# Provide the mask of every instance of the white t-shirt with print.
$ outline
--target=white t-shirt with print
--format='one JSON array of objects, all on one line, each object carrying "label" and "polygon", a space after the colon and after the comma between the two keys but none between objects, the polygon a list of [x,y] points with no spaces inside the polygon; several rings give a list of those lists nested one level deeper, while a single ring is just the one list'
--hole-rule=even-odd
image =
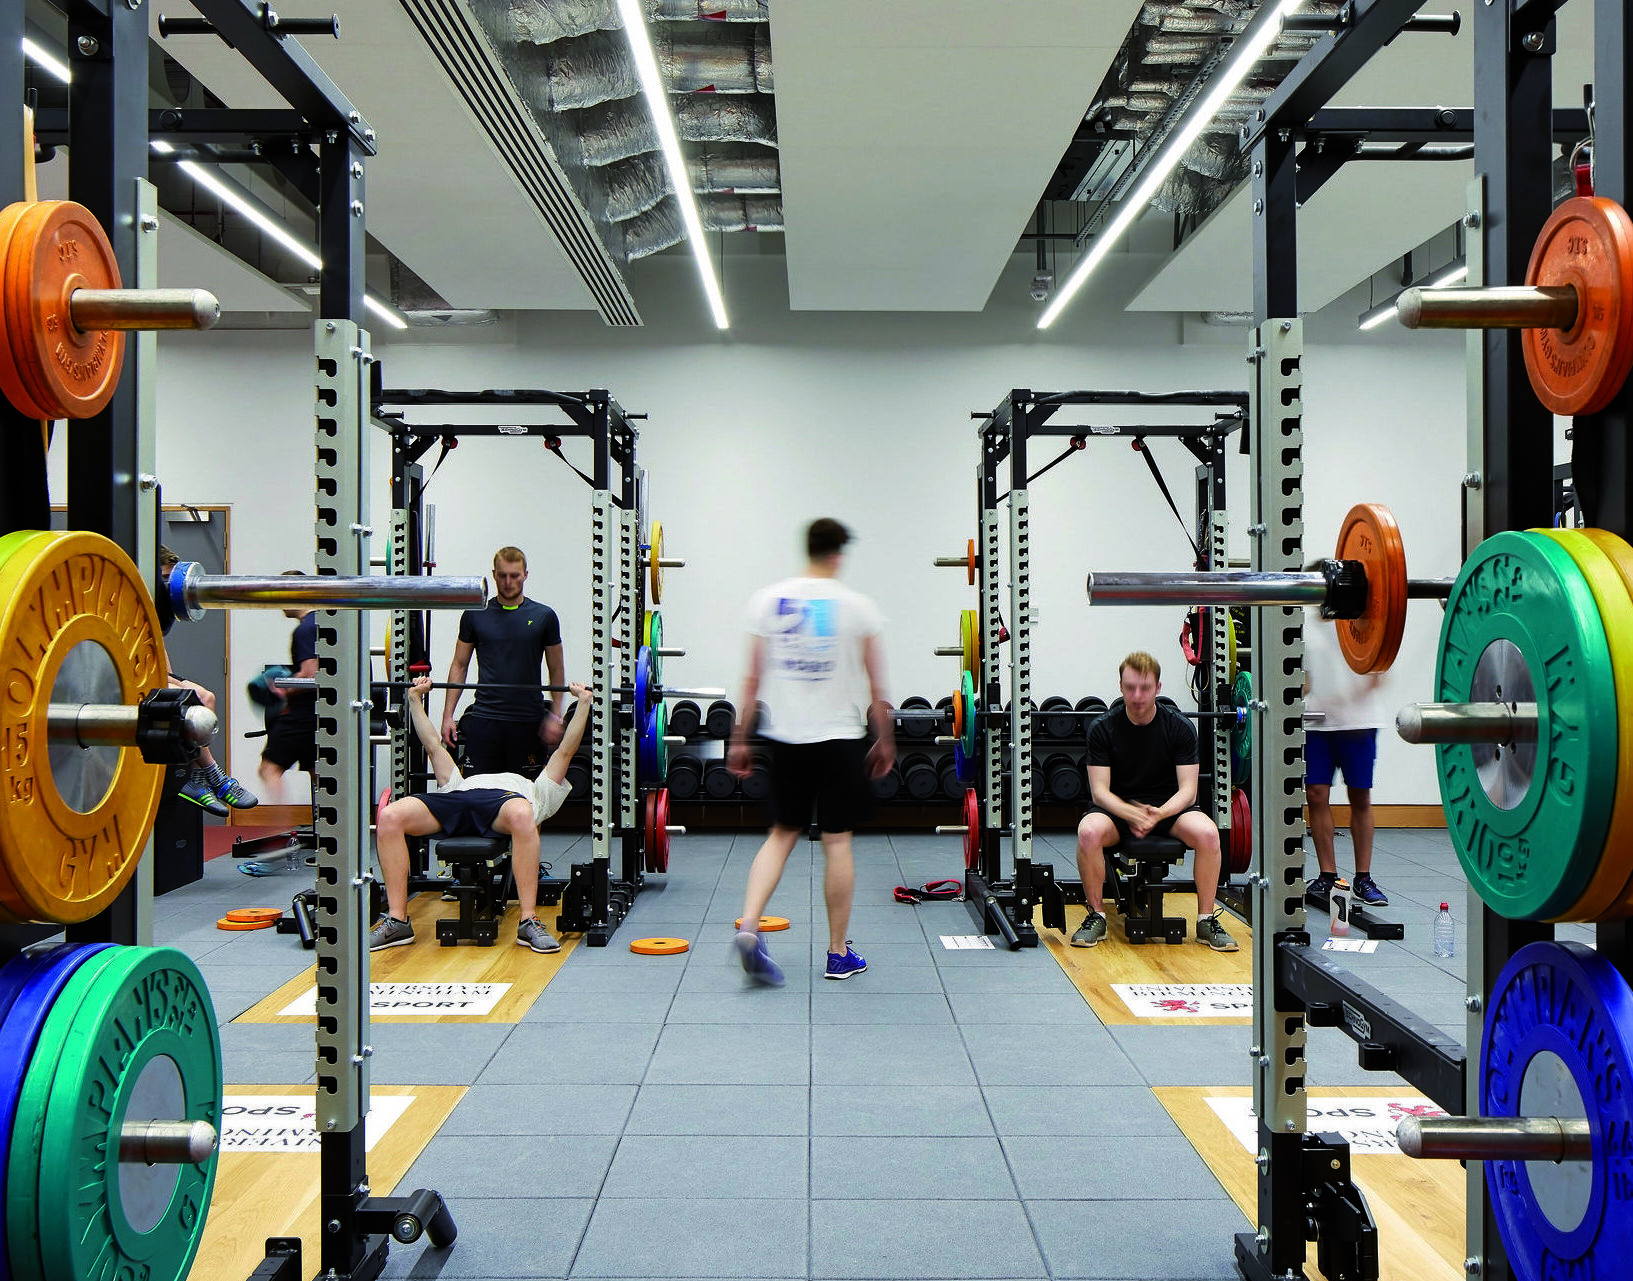
[{"label": "white t-shirt with print", "polygon": [[536,780],[530,780],[524,775],[512,772],[486,773],[465,778],[455,766],[448,782],[438,790],[446,792],[487,789],[514,792],[530,800],[533,808],[535,826],[540,826],[559,809],[571,793],[571,784],[553,782],[542,769]]},{"label": "white t-shirt with print", "polygon": [[863,661],[863,640],[881,634],[883,617],[871,600],[831,578],[795,577],[775,584],[757,593],[749,602],[747,630],[762,641],[762,671],[758,694],[768,710],[759,732],[778,741],[797,744],[864,737],[871,690]]},{"label": "white t-shirt with print", "polygon": [[1338,642],[1334,623],[1320,618],[1318,611],[1308,609],[1304,626],[1305,668],[1308,687],[1305,697],[1305,710],[1325,712],[1325,718],[1306,725],[1307,731],[1324,732],[1382,728],[1393,723],[1393,717],[1387,714],[1374,677],[1358,675],[1347,665]]}]

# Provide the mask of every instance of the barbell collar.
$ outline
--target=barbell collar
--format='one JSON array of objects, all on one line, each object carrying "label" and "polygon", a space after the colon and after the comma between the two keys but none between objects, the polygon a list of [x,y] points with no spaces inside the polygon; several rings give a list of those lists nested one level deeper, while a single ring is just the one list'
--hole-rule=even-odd
[{"label": "barbell collar", "polygon": [[218,1137],[216,1130],[206,1121],[127,1121],[122,1124],[119,1148],[119,1162],[151,1165],[168,1164],[199,1164],[207,1160],[217,1147]]},{"label": "barbell collar", "polygon": [[154,331],[159,330],[206,330],[215,326],[221,315],[221,305],[214,295],[202,289],[77,289],[69,297],[69,312],[73,325],[81,332],[112,330]]},{"label": "barbell collar", "polygon": [[1397,1125],[1396,1140],[1403,1154],[1418,1159],[1501,1161],[1542,1161],[1587,1160],[1593,1157],[1590,1123],[1584,1118],[1560,1118],[1408,1117]]},{"label": "barbell collar", "polygon": [[196,561],[176,565],[167,584],[175,617],[198,622],[208,609],[237,609],[420,610],[482,607],[486,601],[486,579],[473,577],[284,575],[275,577],[205,574]]},{"label": "barbell collar", "polygon": [[[137,747],[141,716],[141,706],[110,704],[49,704],[47,712],[47,737],[49,741],[74,743],[83,748],[100,747]],[[200,704],[186,709],[183,715],[182,737],[189,745],[203,747],[212,740],[219,726],[215,713]]]},{"label": "barbell collar", "polygon": [[1552,329],[1569,332],[1577,323],[1579,304],[1578,291],[1571,285],[1490,287],[1408,288],[1396,300],[1396,317],[1408,329],[1452,328],[1457,329]]},{"label": "barbell collar", "polygon": [[1396,720],[1397,732],[1403,741],[1413,744],[1511,744],[1535,742],[1539,736],[1537,703],[1430,703],[1411,703],[1398,712]]},{"label": "barbell collar", "polygon": [[1277,573],[1253,571],[1166,571],[1162,572],[1089,573],[1086,588],[1090,605],[1167,605],[1171,604],[1272,606],[1321,605],[1327,601],[1328,587],[1326,578],[1322,573],[1300,572]]}]

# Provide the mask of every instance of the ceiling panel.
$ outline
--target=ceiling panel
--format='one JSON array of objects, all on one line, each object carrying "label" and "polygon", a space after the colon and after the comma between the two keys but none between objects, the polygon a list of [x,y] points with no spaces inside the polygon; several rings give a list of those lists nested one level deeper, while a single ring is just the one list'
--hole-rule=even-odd
[{"label": "ceiling panel", "polygon": [[775,0],[771,12],[790,304],[796,310],[980,311],[1141,4],[1139,0],[1028,0],[1024,4],[996,5],[986,0]]}]

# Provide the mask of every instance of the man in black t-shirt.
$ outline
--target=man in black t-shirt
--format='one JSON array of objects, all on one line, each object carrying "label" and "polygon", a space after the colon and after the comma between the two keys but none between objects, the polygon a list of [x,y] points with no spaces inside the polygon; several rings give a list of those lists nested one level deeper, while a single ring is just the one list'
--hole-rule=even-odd
[{"label": "man in black t-shirt", "polygon": [[[560,708],[563,700],[564,668],[559,620],[552,608],[523,597],[523,587],[528,575],[525,555],[518,547],[505,546],[496,553],[493,564],[495,595],[484,609],[464,611],[447,681],[451,685],[464,684],[473,653],[478,659],[478,682],[473,706],[456,724],[455,713],[462,691],[450,688],[445,697],[441,734],[450,745],[463,738],[469,774],[516,772],[534,778],[563,734]],[[547,704],[540,683],[541,662],[548,670],[548,684],[559,687]]]},{"label": "man in black t-shirt", "polygon": [[1090,914],[1070,939],[1073,946],[1093,947],[1106,933],[1103,899],[1105,848],[1135,837],[1171,835],[1193,849],[1198,907],[1196,939],[1218,951],[1237,951],[1237,944],[1221,923],[1214,903],[1220,868],[1219,828],[1195,803],[1199,776],[1197,734],[1189,719],[1170,706],[1157,702],[1161,667],[1152,655],[1136,650],[1119,664],[1119,684],[1123,703],[1092,722],[1088,735],[1087,771],[1092,806],[1077,828],[1077,861]]},{"label": "man in black t-shirt", "polygon": [[[285,691],[275,683],[268,687],[282,701],[281,710],[274,716],[269,708],[266,740],[258,773],[263,785],[263,794],[276,801],[282,799],[282,776],[297,765],[309,774],[314,772],[316,724],[315,710],[316,694],[310,690]],[[317,674],[317,617],[314,609],[285,609],[285,616],[298,621],[291,638],[290,662],[291,676],[301,678],[315,678]],[[286,576],[301,576],[302,570],[285,571]]]}]

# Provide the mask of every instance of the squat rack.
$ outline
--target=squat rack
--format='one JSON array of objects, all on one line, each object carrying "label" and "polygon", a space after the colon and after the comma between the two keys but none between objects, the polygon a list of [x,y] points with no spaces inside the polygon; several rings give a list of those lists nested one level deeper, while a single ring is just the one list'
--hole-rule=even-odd
[{"label": "squat rack", "polygon": [[[1246,426],[1247,392],[1207,391],[1156,393],[1101,391],[1040,392],[1014,388],[991,413],[975,412],[982,451],[976,471],[976,573],[980,596],[980,679],[976,693],[977,708],[1002,707],[1000,644],[1009,644],[1009,769],[1006,789],[999,734],[986,733],[976,772],[981,818],[974,867],[966,870],[965,905],[983,933],[1000,935],[1010,949],[1038,946],[1032,911],[1040,902],[1059,903],[1052,865],[1035,863],[1032,856],[1034,789],[1032,775],[1030,544],[1029,482],[1085,445],[1091,436],[1128,439],[1144,453],[1146,438],[1178,438],[1198,460],[1197,474],[1199,569],[1224,563],[1226,532],[1225,448],[1230,435]],[[1215,414],[1205,423],[1149,425],[1067,425],[1053,421],[1068,406],[1144,409],[1158,407],[1213,409]],[[1210,676],[1198,700],[1201,712],[1215,712],[1217,685],[1226,680],[1228,628],[1218,624],[1224,610],[1203,609],[1200,648],[1208,657]],[[1214,789],[1209,799],[1225,830],[1229,827],[1230,741],[1224,722],[1211,718]],[[1066,452],[1029,475],[1029,442],[1050,437],[1070,439]],[[1000,505],[1006,503],[1010,578],[1007,631],[1000,568]],[[1000,836],[1011,835],[1012,875],[1004,879]],[[1004,461],[1008,461],[1008,490],[1000,491]],[[1005,826],[1004,801],[1008,798],[1010,822]]]},{"label": "squat rack", "polygon": [[[643,834],[636,774],[638,718],[615,715],[613,687],[631,685],[647,602],[640,562],[647,549],[646,477],[636,460],[639,433],[633,424],[646,415],[627,413],[606,389],[566,392],[535,389],[505,389],[468,392],[385,387],[382,367],[372,369],[369,413],[392,438],[392,534],[388,573],[425,574],[426,474],[420,460],[436,444],[446,452],[462,437],[532,437],[559,457],[562,438],[586,438],[592,445],[591,471],[580,474],[592,487],[592,599],[591,603],[592,715],[589,731],[593,761],[591,804],[592,859],[573,866],[561,902],[559,929],[584,932],[588,946],[606,946],[644,884]],[[406,683],[411,665],[429,664],[429,642],[423,614],[393,614],[387,679]],[[407,411],[452,408],[558,410],[560,422],[410,423]],[[424,753],[414,735],[401,725],[392,730],[393,794],[409,795],[413,780],[425,771]],[[410,889],[441,888],[442,881],[421,874]],[[619,874],[612,874],[614,840],[619,852]]]}]

